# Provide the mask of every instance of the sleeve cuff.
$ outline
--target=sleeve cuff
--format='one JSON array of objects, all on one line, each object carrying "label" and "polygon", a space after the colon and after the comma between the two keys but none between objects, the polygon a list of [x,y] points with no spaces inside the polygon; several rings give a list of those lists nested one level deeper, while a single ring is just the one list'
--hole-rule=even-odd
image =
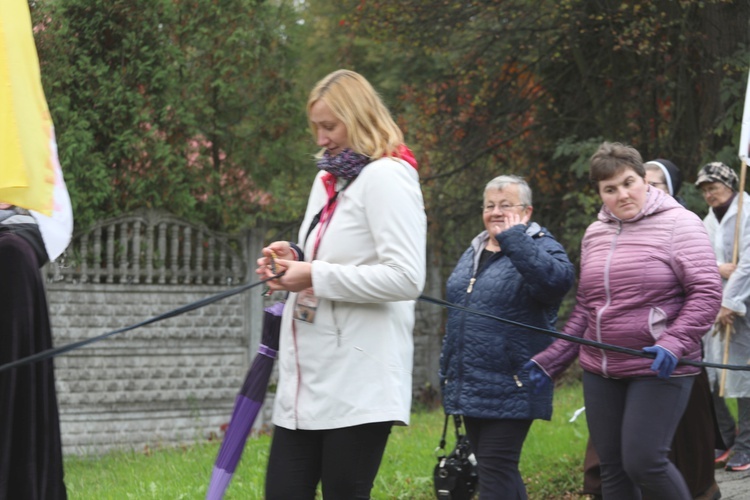
[{"label": "sleeve cuff", "polygon": [[300,247],[294,243],[293,242],[289,242],[290,248],[293,253],[294,253],[296,261],[303,261],[304,259],[304,253]]},{"label": "sleeve cuff", "polygon": [[722,302],[722,306],[734,312],[739,316],[745,316],[747,311],[746,305],[743,301],[739,301],[728,299],[724,299]]}]

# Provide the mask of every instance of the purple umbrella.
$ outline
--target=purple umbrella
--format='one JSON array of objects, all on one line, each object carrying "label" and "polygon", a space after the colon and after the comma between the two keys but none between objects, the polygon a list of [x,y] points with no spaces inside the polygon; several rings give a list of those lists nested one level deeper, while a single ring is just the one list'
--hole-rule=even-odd
[{"label": "purple umbrella", "polygon": [[218,500],[222,499],[242,454],[249,433],[265,398],[267,387],[279,346],[279,333],[284,302],[279,302],[265,309],[261,342],[256,356],[247,374],[242,388],[235,400],[234,408],[228,428],[219,451],[214,467],[206,497],[207,500]]}]

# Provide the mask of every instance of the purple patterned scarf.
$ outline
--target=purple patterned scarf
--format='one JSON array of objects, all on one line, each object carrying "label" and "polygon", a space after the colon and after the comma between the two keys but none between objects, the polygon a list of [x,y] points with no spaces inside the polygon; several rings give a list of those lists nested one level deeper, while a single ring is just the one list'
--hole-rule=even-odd
[{"label": "purple patterned scarf", "polygon": [[327,172],[339,178],[348,180],[356,178],[367,164],[371,162],[370,157],[355,152],[346,147],[342,152],[335,156],[331,156],[327,149],[317,163],[318,168]]}]

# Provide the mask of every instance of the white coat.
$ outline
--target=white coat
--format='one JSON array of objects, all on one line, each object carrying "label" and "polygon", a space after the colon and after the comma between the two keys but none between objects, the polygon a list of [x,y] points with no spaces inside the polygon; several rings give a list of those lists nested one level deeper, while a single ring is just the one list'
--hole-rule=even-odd
[{"label": "white coat", "polygon": [[306,259],[312,262],[313,291],[319,302],[313,324],[292,319],[298,294],[290,293],[282,319],[279,358],[279,382],[274,404],[273,423],[283,428],[313,430],[339,428],[375,422],[392,421],[402,424],[409,423],[412,392],[414,302],[423,289],[426,272],[426,219],[418,176],[415,169],[401,160],[382,158],[367,165],[356,179],[340,192],[335,210],[322,236],[317,253],[312,261],[314,243],[321,224],[316,226],[305,241],[312,220],[328,200],[320,173],[315,179],[299,235]]},{"label": "white coat", "polygon": [[[748,306],[750,302],[750,195],[742,193],[744,197],[740,229],[741,233],[737,267],[728,280],[723,280],[723,290],[722,305],[737,313],[729,346],[728,364],[745,365],[750,361],[750,312]],[[736,196],[720,223],[711,208],[704,222],[717,258],[717,265],[732,261],[735,228],[739,196]],[[727,370],[724,396],[729,398],[750,397],[750,371],[741,371]],[[710,332],[704,336],[705,361],[723,363],[724,343],[719,335],[714,335]],[[721,376],[721,370],[706,368],[713,388],[717,390]]]}]

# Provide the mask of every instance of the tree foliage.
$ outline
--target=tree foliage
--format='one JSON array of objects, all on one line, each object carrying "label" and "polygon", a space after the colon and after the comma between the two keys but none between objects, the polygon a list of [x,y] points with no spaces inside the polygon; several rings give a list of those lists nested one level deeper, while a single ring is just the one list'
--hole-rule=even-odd
[{"label": "tree foliage", "polygon": [[35,2],[36,35],[46,93],[58,133],[61,158],[79,226],[100,218],[145,206],[164,209],[223,230],[249,226],[258,218],[286,220],[297,215],[302,203],[297,195],[299,167],[304,163],[299,142],[304,129],[304,111],[295,82],[298,30],[295,13],[289,3],[246,0],[51,0]]},{"label": "tree foliage", "polygon": [[731,101],[745,85],[749,57],[739,51],[747,46],[749,5],[736,1],[608,1],[487,0],[424,2],[417,0],[363,0],[350,3],[349,18],[353,33],[399,46],[408,66],[418,64],[422,71],[403,81],[402,96],[413,108],[410,130],[429,166],[422,173],[432,218],[440,228],[432,242],[444,246],[449,266],[479,227],[479,204],[485,182],[500,173],[515,173],[528,178],[535,192],[535,216],[563,241],[574,258],[585,226],[592,221],[599,204],[586,179],[588,157],[602,140],[619,141],[638,147],[645,159],[665,156],[681,166],[689,182],[703,162],[721,154],[740,132],[735,125],[742,108]]},{"label": "tree foliage", "polygon": [[750,5],[736,0],[677,1],[477,0],[426,2],[419,0],[308,0],[290,5],[287,0],[40,0],[33,2],[45,88],[58,131],[61,158],[80,223],[145,205],[161,207],[222,229],[246,226],[258,220],[293,221],[301,213],[314,172],[309,155],[316,148],[306,129],[303,103],[312,84],[329,72],[345,66],[365,75],[383,95],[419,160],[429,220],[430,249],[434,264],[449,269],[481,225],[480,205],[484,183],[503,172],[526,176],[534,190],[535,218],[562,240],[574,260],[583,230],[593,218],[600,202],[587,181],[587,159],[603,139],[634,144],[646,158],[668,157],[684,170],[686,195],[696,210],[704,208],[689,187],[700,165],[715,158],[736,166],[736,147],[748,65]]}]

